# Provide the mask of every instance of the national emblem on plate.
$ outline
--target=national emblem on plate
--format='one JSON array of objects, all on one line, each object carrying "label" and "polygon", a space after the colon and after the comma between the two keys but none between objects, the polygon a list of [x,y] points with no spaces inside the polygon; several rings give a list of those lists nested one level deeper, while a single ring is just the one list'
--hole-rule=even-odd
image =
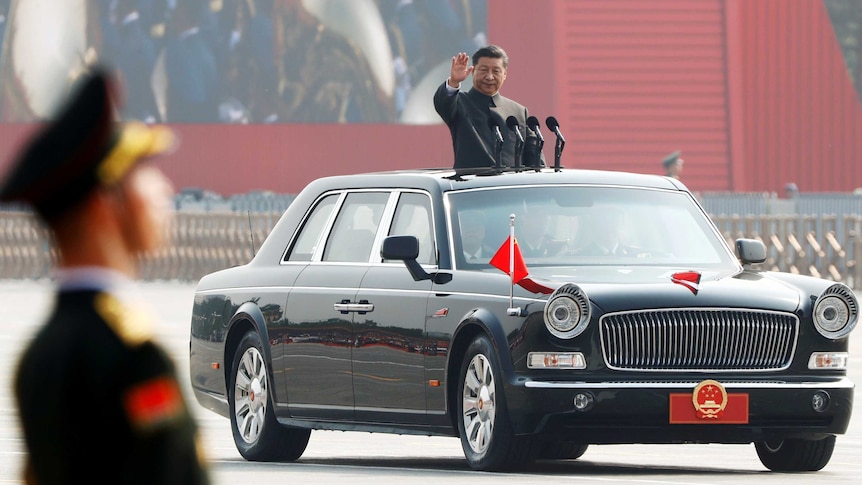
[{"label": "national emblem on plate", "polygon": [[704,380],[696,386],[692,395],[692,402],[699,418],[704,419],[718,419],[725,408],[728,400],[728,395],[723,385],[714,380]]}]

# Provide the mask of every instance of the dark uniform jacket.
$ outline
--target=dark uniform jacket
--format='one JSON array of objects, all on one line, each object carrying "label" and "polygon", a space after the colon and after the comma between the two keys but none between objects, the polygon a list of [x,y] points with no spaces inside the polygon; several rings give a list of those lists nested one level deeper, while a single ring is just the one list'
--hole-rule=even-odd
[{"label": "dark uniform jacket", "polygon": [[[433,97],[435,109],[450,129],[454,152],[454,168],[491,167],[495,165],[495,136],[488,123],[489,117],[495,117],[499,123],[504,141],[501,154],[501,166],[510,167],[515,165],[515,148],[516,134],[507,128],[506,119],[513,115],[518,121],[523,136],[527,140],[526,120],[529,115],[526,107],[497,93],[493,96],[487,96],[473,89],[466,92],[459,91],[450,96],[447,91],[446,82],[443,82]],[[535,136],[530,132],[530,137],[535,143]],[[521,165],[528,165],[524,158]]]},{"label": "dark uniform jacket", "polygon": [[197,451],[195,428],[178,386],[174,368],[165,353],[150,340],[142,314],[122,305],[118,299],[104,291],[61,291],[52,315],[23,355],[16,376],[15,388],[28,451],[26,477],[40,484],[126,483],[193,484],[208,482]]}]

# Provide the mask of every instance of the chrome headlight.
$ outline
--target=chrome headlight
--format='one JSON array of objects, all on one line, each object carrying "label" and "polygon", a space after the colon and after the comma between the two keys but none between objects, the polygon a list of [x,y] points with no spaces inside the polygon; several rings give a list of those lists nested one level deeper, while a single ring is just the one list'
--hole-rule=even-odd
[{"label": "chrome headlight", "polygon": [[858,303],[854,293],[849,288],[842,284],[834,284],[827,289],[818,299],[815,304],[813,318],[817,331],[825,337],[832,339],[839,339],[848,335],[856,325],[858,318]]},{"label": "chrome headlight", "polygon": [[556,290],[547,301],[544,312],[544,321],[549,332],[556,337],[563,339],[571,339],[581,334],[586,328],[590,320],[590,304],[587,296],[582,289],[573,284],[566,284]]}]

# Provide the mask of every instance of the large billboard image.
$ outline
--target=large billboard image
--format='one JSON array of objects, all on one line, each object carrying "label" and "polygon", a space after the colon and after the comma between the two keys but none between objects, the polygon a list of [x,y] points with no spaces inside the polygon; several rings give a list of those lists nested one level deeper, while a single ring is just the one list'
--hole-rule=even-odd
[{"label": "large billboard image", "polygon": [[94,62],[115,66],[125,101],[122,117],[150,122],[179,123],[438,123],[439,118],[422,99],[428,99],[449,70],[449,60],[454,52],[472,52],[487,43],[487,0],[444,1],[354,0],[160,0],[32,0],[15,3],[9,17],[9,36],[5,43],[3,119],[8,122],[28,121],[48,114],[64,83]]},{"label": "large billboard image", "polygon": [[[802,192],[856,190],[862,177],[862,107],[858,89],[861,2],[850,0],[692,0],[681,3],[662,0],[216,0],[0,0],[0,156],[1,171],[36,123],[50,115],[75,78],[95,63],[113,65],[123,100],[121,118],[169,125],[183,140],[164,168],[178,187],[198,187],[226,195],[258,190],[295,194],[314,179],[335,174],[454,166],[454,140],[431,100],[450,75],[453,57],[492,44],[504,48],[509,60],[502,95],[523,105],[541,122],[543,136],[555,139],[545,120],[555,118],[568,141],[561,162],[564,168],[605,169],[665,175],[664,159],[678,151],[686,161],[681,180],[695,192],[730,191],[780,192],[792,182]],[[554,143],[546,143],[543,159],[555,160]],[[475,77],[464,78],[464,92],[474,86]],[[490,127],[481,126],[476,135],[491,137]]]}]

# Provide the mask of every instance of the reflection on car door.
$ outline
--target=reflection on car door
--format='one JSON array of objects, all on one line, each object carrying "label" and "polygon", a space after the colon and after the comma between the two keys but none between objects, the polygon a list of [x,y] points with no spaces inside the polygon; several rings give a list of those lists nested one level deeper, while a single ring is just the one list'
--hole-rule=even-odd
[{"label": "reflection on car door", "polygon": [[287,311],[288,324],[291,328],[292,342],[286,347],[283,362],[290,416],[298,418],[352,419],[354,406],[351,357],[354,342],[352,326],[357,306],[356,293],[369,266],[373,241],[389,196],[388,192],[356,192],[345,195],[332,224],[327,224],[325,245],[315,248],[311,261],[299,276],[288,298]]},{"label": "reflection on car door", "polygon": [[[431,280],[414,281],[401,261],[373,265],[365,275],[357,299],[374,306],[366,315],[358,314],[354,316],[355,344],[353,355],[353,379],[357,419],[381,422],[425,422],[426,400],[424,362],[426,346],[425,323],[426,305],[431,287]],[[431,203],[428,194],[406,192],[400,194],[388,235],[414,235],[420,242],[419,262],[427,266],[436,265],[436,255],[432,235]]]}]

